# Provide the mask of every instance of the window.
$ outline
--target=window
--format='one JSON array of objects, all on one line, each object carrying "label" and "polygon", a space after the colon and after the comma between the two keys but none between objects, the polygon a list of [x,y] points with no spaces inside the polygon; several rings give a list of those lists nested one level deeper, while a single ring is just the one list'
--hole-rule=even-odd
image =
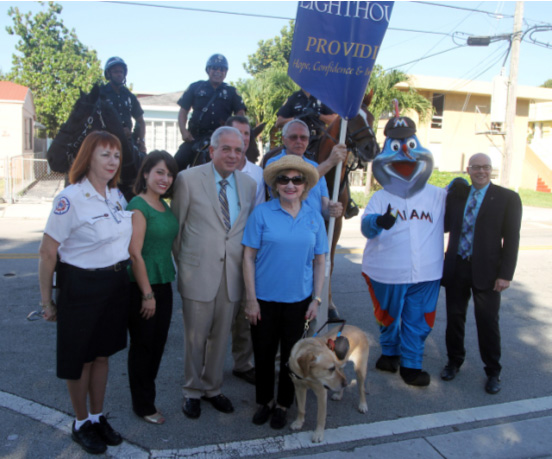
[{"label": "window", "polygon": [[432,104],[434,111],[431,124],[431,128],[438,129],[442,129],[443,116],[444,108],[444,98],[445,98],[444,94],[438,93],[434,93],[432,97]]}]

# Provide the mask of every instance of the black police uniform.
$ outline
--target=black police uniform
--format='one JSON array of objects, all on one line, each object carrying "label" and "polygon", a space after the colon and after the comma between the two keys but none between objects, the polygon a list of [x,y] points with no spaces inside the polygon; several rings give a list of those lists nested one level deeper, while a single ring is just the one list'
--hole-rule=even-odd
[{"label": "black police uniform", "polygon": [[[335,113],[332,110],[313,96],[307,96],[301,89],[291,95],[286,101],[284,105],[278,110],[277,115],[286,118],[298,118],[312,110],[318,117],[321,115],[331,115]],[[309,116],[301,118],[309,127],[311,136],[319,134],[317,126]]]},{"label": "black police uniform", "polygon": [[109,101],[112,106],[114,107],[124,127],[126,127],[131,131],[133,125],[132,118],[136,119],[144,114],[138,99],[124,86],[120,86],[118,94],[113,88],[111,84],[107,83],[100,87],[100,96]]},{"label": "black police uniform", "polygon": [[187,111],[193,110],[191,118],[188,123],[188,129],[195,140],[191,142],[186,142],[180,146],[179,150],[175,156],[180,170],[192,162],[195,154],[192,149],[195,143],[201,143],[204,139],[208,139],[217,128],[224,125],[227,118],[241,110],[246,110],[245,104],[235,88],[224,83],[214,88],[209,81],[198,81],[191,84],[178,101],[178,105]]}]

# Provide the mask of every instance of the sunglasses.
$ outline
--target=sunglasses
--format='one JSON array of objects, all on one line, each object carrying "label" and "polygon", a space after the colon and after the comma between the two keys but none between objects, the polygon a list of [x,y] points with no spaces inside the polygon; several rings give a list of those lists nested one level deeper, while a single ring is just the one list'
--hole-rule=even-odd
[{"label": "sunglasses", "polygon": [[227,70],[226,68],[219,66],[212,66],[211,65],[210,70],[216,71],[220,71],[223,72]]},{"label": "sunglasses", "polygon": [[306,180],[307,179],[303,176],[298,176],[290,177],[282,175],[276,177],[276,183],[282,185],[286,185],[291,181],[293,185],[300,185],[305,184]]},{"label": "sunglasses", "polygon": [[293,134],[286,137],[292,141],[296,141],[298,139],[304,142],[306,142],[309,140],[309,136],[305,135],[301,135]]}]

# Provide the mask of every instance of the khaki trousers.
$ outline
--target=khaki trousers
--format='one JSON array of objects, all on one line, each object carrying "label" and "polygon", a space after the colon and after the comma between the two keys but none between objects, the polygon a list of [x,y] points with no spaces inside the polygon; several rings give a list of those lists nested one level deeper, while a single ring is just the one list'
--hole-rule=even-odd
[{"label": "khaki trousers", "polygon": [[235,303],[229,300],[226,279],[226,273],[224,269],[218,292],[214,300],[210,302],[199,302],[183,298],[183,311],[185,351],[184,377],[183,394],[188,398],[199,398],[203,395],[210,397],[220,394],[223,381],[223,368],[234,311]]}]

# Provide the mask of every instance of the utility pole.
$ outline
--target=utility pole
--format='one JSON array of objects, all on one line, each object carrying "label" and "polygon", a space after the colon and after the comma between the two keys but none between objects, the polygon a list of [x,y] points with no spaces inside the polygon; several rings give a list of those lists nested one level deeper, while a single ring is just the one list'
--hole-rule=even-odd
[{"label": "utility pole", "polygon": [[517,0],[514,17],[514,27],[512,37],[508,91],[505,122],[505,133],[504,151],[500,179],[501,185],[507,187],[510,185],[510,178],[514,153],[514,136],[516,111],[518,71],[520,47],[522,34],[522,29],[524,2]]}]

